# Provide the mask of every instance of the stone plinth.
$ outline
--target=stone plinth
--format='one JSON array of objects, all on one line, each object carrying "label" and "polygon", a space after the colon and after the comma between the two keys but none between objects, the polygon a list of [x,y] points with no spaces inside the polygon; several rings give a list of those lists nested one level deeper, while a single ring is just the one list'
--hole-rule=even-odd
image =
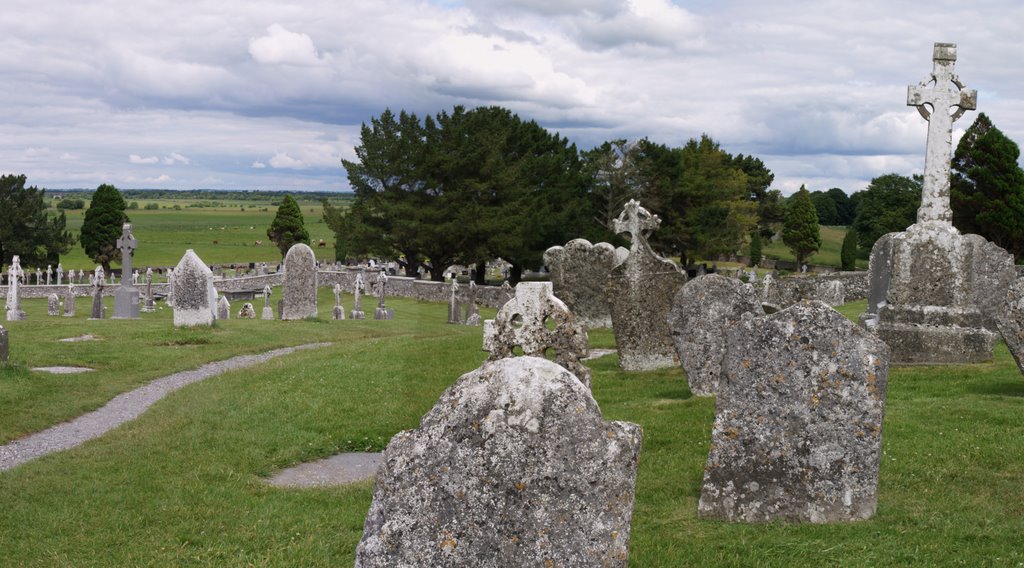
[{"label": "stone plinth", "polygon": [[617,249],[607,243],[592,244],[585,239],[574,239],[563,246],[554,246],[544,252],[544,263],[550,270],[550,279],[553,285],[555,295],[564,302],[580,323],[589,328],[607,328],[612,326],[611,315],[604,289],[604,285],[612,269],[628,255],[628,250],[621,247]]},{"label": "stone plinth", "polygon": [[356,552],[355,567],[428,566],[627,566],[631,516],[642,431],[636,424],[605,421],[589,390],[562,366],[538,357],[518,357],[489,362],[460,378],[441,397],[416,429],[394,435],[383,455],[361,541]]},{"label": "stone plinth", "polygon": [[700,517],[746,522],[793,521],[820,523],[868,519],[875,513],[889,352],[884,343],[821,302],[808,301],[760,318],[746,316],[729,330],[723,366],[725,376],[719,385],[711,444],[698,509]]}]

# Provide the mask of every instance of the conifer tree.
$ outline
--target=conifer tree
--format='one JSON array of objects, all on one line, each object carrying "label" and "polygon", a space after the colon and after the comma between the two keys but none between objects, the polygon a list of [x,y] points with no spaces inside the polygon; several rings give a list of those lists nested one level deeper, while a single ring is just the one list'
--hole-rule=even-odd
[{"label": "conifer tree", "polygon": [[125,212],[127,205],[120,192],[114,185],[104,184],[99,186],[93,195],[89,208],[85,213],[84,220],[81,230],[81,244],[88,257],[103,266],[105,272],[110,273],[110,263],[121,261],[121,252],[116,246],[117,239],[121,236],[123,224],[130,220]]},{"label": "conifer tree", "polygon": [[750,260],[751,266],[757,266],[760,262],[763,256],[761,235],[759,230],[754,230],[751,235],[750,250]]},{"label": "conifer tree", "polygon": [[858,236],[856,230],[851,226],[847,232],[842,243],[841,254],[841,270],[846,271],[850,271],[855,270],[855,264],[857,253],[857,242]]},{"label": "conifer tree", "polygon": [[802,265],[809,256],[818,251],[821,245],[821,241],[817,214],[814,205],[811,201],[809,193],[805,187],[801,186],[800,190],[794,194],[787,204],[785,219],[783,229],[783,242],[794,254],[797,265]]},{"label": "conifer tree", "polygon": [[297,243],[309,244],[309,235],[304,226],[304,220],[299,206],[295,200],[290,194],[285,194],[275,217],[267,231],[268,238],[275,243],[283,257],[292,246]]}]

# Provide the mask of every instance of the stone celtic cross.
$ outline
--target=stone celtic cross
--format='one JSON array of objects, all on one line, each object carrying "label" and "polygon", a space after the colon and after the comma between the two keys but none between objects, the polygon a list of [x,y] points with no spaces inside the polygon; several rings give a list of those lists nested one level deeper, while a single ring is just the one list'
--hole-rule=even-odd
[{"label": "stone celtic cross", "polygon": [[952,215],[950,205],[950,164],[952,153],[951,124],[962,116],[965,111],[976,109],[977,94],[975,90],[966,88],[954,72],[956,57],[956,44],[946,43],[935,43],[933,54],[933,72],[919,83],[908,87],[907,105],[916,107],[919,112],[929,123],[927,139],[922,201],[917,218],[918,223],[933,221],[951,223]]},{"label": "stone celtic cross", "polygon": [[660,218],[641,207],[638,201],[632,199],[625,204],[623,211],[613,222],[615,234],[630,232],[631,246],[631,251],[637,251],[641,242],[645,242],[648,235],[660,226]]},{"label": "stone celtic cross", "polygon": [[[138,242],[131,233],[131,224],[125,223],[122,228],[122,236],[116,240],[116,247],[121,250],[122,256],[122,275],[128,274],[132,274],[132,255],[137,246]],[[124,282],[124,278],[122,278],[122,283]]]}]

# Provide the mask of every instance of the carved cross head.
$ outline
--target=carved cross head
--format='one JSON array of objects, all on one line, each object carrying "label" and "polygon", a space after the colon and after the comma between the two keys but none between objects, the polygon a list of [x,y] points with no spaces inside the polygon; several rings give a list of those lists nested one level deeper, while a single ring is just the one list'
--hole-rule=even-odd
[{"label": "carved cross head", "polygon": [[130,256],[137,246],[137,241],[131,233],[131,224],[125,223],[122,228],[122,236],[116,240],[116,244],[117,248],[121,249],[122,253],[127,256]]},{"label": "carved cross head", "polygon": [[950,122],[955,122],[968,110],[975,110],[977,106],[977,92],[973,89],[967,89],[954,72],[956,58],[956,44],[948,43],[935,43],[933,54],[933,71],[918,84],[908,87],[907,105],[916,107],[923,118],[929,121],[933,111],[948,112],[949,108],[957,108],[950,116]]},{"label": "carved cross head", "polygon": [[630,233],[630,239],[634,246],[642,240],[646,240],[650,233],[657,229],[661,222],[660,218],[642,207],[638,201],[630,200],[624,207],[618,218],[613,221],[613,227],[616,234],[623,233]]}]

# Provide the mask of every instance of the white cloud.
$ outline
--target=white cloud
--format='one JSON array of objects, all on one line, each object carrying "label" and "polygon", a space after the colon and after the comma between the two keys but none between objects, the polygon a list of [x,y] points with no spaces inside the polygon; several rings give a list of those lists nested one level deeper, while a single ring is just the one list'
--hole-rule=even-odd
[{"label": "white cloud", "polygon": [[267,35],[250,39],[248,50],[252,58],[259,63],[272,64],[283,64],[310,65],[319,63],[321,60],[310,36],[304,33],[291,32],[280,25],[275,23],[267,28]]},{"label": "white cloud", "polygon": [[135,154],[129,154],[129,162],[133,164],[145,165],[156,164],[161,160],[157,156],[145,157]]},{"label": "white cloud", "polygon": [[251,167],[257,169],[262,169],[267,167],[267,164],[258,160],[252,163]]},{"label": "white cloud", "polygon": [[271,167],[279,169],[303,169],[309,167],[300,160],[293,158],[286,153],[277,153],[268,161]]},{"label": "white cloud", "polygon": [[173,152],[163,158],[163,163],[166,165],[173,165],[179,163],[186,165],[190,165],[190,159],[186,157],[179,153]]}]

